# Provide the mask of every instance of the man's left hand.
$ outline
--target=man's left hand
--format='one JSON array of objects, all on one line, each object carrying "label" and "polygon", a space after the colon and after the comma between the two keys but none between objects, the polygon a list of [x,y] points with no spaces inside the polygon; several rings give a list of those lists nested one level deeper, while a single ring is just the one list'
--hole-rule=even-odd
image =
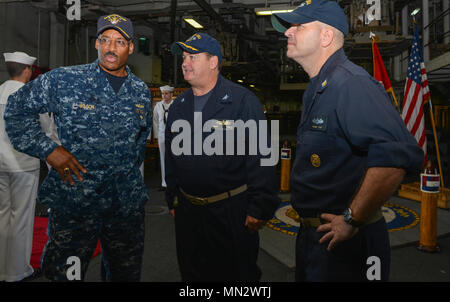
[{"label": "man's left hand", "polygon": [[356,228],[349,224],[344,221],[343,215],[336,215],[324,213],[320,216],[324,220],[329,222],[321,225],[317,228],[317,232],[328,232],[320,239],[319,243],[324,243],[330,241],[327,250],[330,251],[340,242],[350,239],[358,232],[358,228]]},{"label": "man's left hand", "polygon": [[262,220],[260,220],[251,216],[247,216],[246,219],[245,226],[250,230],[248,231],[254,232],[258,231],[262,228],[264,227],[267,222],[268,221]]}]

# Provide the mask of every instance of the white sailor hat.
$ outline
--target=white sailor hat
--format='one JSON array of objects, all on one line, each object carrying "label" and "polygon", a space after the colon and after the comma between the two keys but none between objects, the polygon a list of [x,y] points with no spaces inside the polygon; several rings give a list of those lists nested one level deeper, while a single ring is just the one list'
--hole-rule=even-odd
[{"label": "white sailor hat", "polygon": [[32,57],[27,54],[23,52],[16,52],[12,53],[4,53],[5,62],[15,62],[27,65],[33,65],[36,60],[36,58],[34,57]]},{"label": "white sailor hat", "polygon": [[168,86],[170,85],[167,85],[160,87],[160,89],[162,92],[165,91],[173,92],[174,91],[174,87]]}]

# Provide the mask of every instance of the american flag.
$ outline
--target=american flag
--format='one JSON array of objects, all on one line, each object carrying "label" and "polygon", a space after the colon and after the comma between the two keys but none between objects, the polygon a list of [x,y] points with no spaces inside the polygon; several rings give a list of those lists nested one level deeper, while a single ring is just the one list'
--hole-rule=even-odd
[{"label": "american flag", "polygon": [[427,152],[427,146],[425,129],[424,110],[424,105],[430,98],[428,83],[425,66],[423,59],[417,25],[415,25],[414,32],[414,36],[407,74],[402,109],[402,117],[407,128],[417,140],[418,144],[423,150],[426,158]]}]

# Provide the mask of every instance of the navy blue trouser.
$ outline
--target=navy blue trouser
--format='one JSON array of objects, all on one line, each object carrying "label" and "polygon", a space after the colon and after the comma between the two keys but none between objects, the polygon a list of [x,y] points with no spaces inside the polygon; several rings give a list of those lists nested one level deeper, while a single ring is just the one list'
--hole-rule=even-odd
[{"label": "navy blue trouser", "polygon": [[181,277],[183,281],[256,281],[260,279],[261,273],[256,263],[259,249],[259,236],[257,232],[250,233],[245,225],[247,210],[246,192],[228,199],[204,206],[193,205],[183,197],[181,197],[179,206],[175,208],[176,248]]},{"label": "navy blue trouser", "polygon": [[81,280],[83,280],[91,257],[99,239],[101,244],[103,266],[106,280],[113,281],[139,281],[140,277],[144,242],[144,224],[145,212],[143,206],[127,215],[122,214],[116,198],[112,194],[110,205],[104,208],[97,207],[95,202],[82,212],[73,209],[69,210],[51,209],[49,217],[48,233],[49,239],[45,247],[41,262],[44,275],[49,279],[55,281],[66,281],[68,268],[67,259],[72,256],[79,257],[81,266]]},{"label": "navy blue trouser", "polygon": [[332,251],[327,251],[329,242],[321,244],[318,242],[325,233],[323,232],[318,233],[315,228],[301,226],[297,237],[296,246],[296,275],[295,277],[297,282],[307,281],[318,282],[335,282],[342,281],[346,282],[369,281],[367,278],[367,271],[373,264],[367,264],[368,257],[377,256],[380,260],[380,273],[381,281],[388,281],[390,266],[390,248],[389,237],[386,224],[384,218],[377,221],[378,222],[361,227],[356,235],[349,240],[338,243]]}]

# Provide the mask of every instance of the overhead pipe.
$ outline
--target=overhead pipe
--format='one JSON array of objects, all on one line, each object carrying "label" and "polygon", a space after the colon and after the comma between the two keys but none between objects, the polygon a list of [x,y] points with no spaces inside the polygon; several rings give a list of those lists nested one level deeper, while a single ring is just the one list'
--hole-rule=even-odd
[{"label": "overhead pipe", "polygon": [[408,12],[408,5],[405,5],[402,9],[402,35],[406,38],[408,35],[408,17],[409,19]]},{"label": "overhead pipe", "polygon": [[89,45],[89,26],[86,26],[86,64],[90,63],[89,60],[89,50],[90,52]]},{"label": "overhead pipe", "polygon": [[197,4],[199,6],[209,15],[214,19],[218,21],[219,22],[219,26],[222,31],[229,31],[230,27],[230,25],[223,19],[221,15],[216,12],[211,5],[204,0],[194,0]]},{"label": "overhead pipe", "polygon": [[429,44],[429,26],[428,28],[429,22],[429,0],[422,0],[422,9],[423,23],[422,21],[423,31],[422,33],[423,37],[423,56],[424,62],[425,62],[429,61],[430,57]]},{"label": "overhead pipe", "polygon": [[42,11],[38,10],[38,27],[37,44],[37,65],[39,68],[40,64],[40,42],[41,24],[41,12]]},{"label": "overhead pipe", "polygon": [[[171,3],[171,15],[170,32],[170,36],[171,38],[170,43],[171,43],[175,41],[176,21],[176,14],[177,0],[172,0]],[[178,86],[178,82],[177,75],[178,73],[177,56],[173,56],[174,67],[173,78],[174,86]]]},{"label": "overhead pipe", "polygon": [[450,21],[449,0],[443,0],[443,11],[445,11],[447,12],[445,16],[444,17],[444,44],[450,44]]}]

